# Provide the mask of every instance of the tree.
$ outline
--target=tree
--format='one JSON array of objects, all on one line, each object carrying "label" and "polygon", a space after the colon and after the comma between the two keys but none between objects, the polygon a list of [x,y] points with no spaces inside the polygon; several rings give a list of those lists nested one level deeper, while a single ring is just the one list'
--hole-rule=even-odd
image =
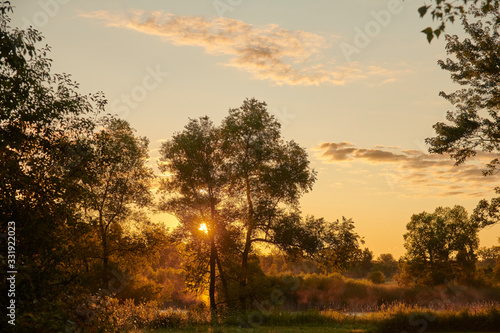
[{"label": "tree", "polygon": [[[464,0],[460,1],[442,0],[435,0],[435,5],[432,0],[430,5],[424,5],[419,7],[418,11],[421,17],[423,17],[428,13],[430,13],[433,20],[439,21],[440,25],[435,29],[428,27],[421,31],[426,35],[429,42],[431,42],[434,36],[438,38],[445,30],[446,24],[449,22],[454,23],[457,17],[462,17],[467,11],[467,3],[472,4],[472,8],[478,8],[483,13],[490,13],[498,12],[500,1],[496,0],[485,0],[487,1],[478,0]],[[499,17],[497,15],[496,24],[500,23]],[[479,8],[477,4],[481,1]]]},{"label": "tree", "polygon": [[499,280],[500,275],[497,273],[500,273],[500,246],[492,246],[488,248],[484,247],[479,248],[477,252],[478,256],[478,267],[479,277],[482,277],[484,282],[492,284],[496,284]]},{"label": "tree", "polygon": [[488,266],[488,265],[493,267],[497,258],[500,258],[500,246],[493,246],[488,248],[484,247],[479,248],[478,253],[478,257],[483,265]]},{"label": "tree", "polygon": [[372,283],[377,284],[381,284],[385,283],[385,277],[384,273],[378,270],[374,270],[369,274],[368,278]]},{"label": "tree", "polygon": [[[204,238],[208,238],[209,256],[209,291],[210,307],[214,316],[216,312],[216,300],[215,296],[216,280],[216,265],[219,264],[219,273],[225,284],[224,276],[217,251],[217,240],[221,238],[224,220],[221,205],[229,204],[227,196],[227,177],[224,167],[224,157],[220,130],[215,127],[208,117],[203,117],[197,120],[190,120],[184,131],[176,134],[172,139],[162,144],[160,164],[160,170],[169,174],[162,182],[162,189],[164,195],[163,209],[173,213],[180,221],[182,230],[178,230],[184,239],[190,239],[191,246],[197,248],[199,267],[204,266],[203,257],[206,250],[203,249]],[[205,275],[203,268],[199,268],[197,274],[200,279]],[[200,232],[201,227],[205,232]]]},{"label": "tree", "polygon": [[[1,233],[7,234],[7,222],[15,222],[16,236],[16,268],[18,272],[16,283],[21,292],[16,294],[16,307],[20,314],[18,323],[21,327],[29,320],[33,331],[59,315],[53,307],[56,302],[66,302],[70,295],[75,295],[81,286],[80,276],[84,269],[82,249],[89,230],[81,220],[76,206],[81,192],[80,181],[87,154],[84,139],[93,132],[95,125],[94,119],[103,109],[105,102],[101,94],[81,95],[78,91],[78,85],[66,75],[51,74],[51,61],[47,56],[50,47],[40,48],[37,44],[43,40],[40,33],[34,29],[20,30],[9,26],[12,8],[8,2],[1,2],[0,7],[0,204]],[[45,326],[45,330],[60,330],[55,328]],[[8,294],[2,290],[2,298]],[[2,257],[8,251],[2,251]]]},{"label": "tree", "polygon": [[241,258],[240,287],[241,294],[240,299],[242,308],[246,307],[246,299],[245,292],[248,276],[248,261],[254,242],[275,243],[274,234],[278,229],[279,222],[284,219],[293,224],[300,220],[293,218],[287,218],[286,210],[292,213],[298,209],[299,199],[302,195],[310,190],[315,180],[315,172],[309,168],[309,162],[305,150],[293,141],[286,142],[281,138],[280,125],[276,119],[267,111],[265,102],[260,102],[253,98],[245,100],[240,108],[229,109],[229,116],[224,119],[222,126],[222,134],[224,138],[223,148],[226,154],[230,184],[231,194],[239,204],[242,217],[240,227],[243,232],[243,246]]},{"label": "tree", "polygon": [[[438,62],[441,67],[451,73],[452,80],[465,88],[449,94],[443,92],[439,94],[456,106],[454,111],[448,111],[447,116],[448,123],[438,122],[434,126],[437,136],[425,140],[431,146],[429,152],[438,154],[449,153],[458,166],[480,151],[497,156],[490,161],[484,174],[491,175],[498,172],[500,147],[500,40],[499,25],[496,23],[500,14],[498,10],[485,13],[475,7],[471,11],[480,19],[476,22],[471,23],[464,17],[462,22],[466,32],[470,37],[460,41],[458,36],[446,36],[447,44],[447,53],[455,56],[456,60],[449,59]],[[489,203],[485,200],[481,200],[472,216],[482,227],[499,222],[498,210],[500,203],[500,198],[496,198]]]},{"label": "tree", "polygon": [[396,260],[394,258],[392,254],[388,253],[386,254],[381,254],[376,260],[374,269],[381,271],[384,275],[385,277],[392,278],[397,271],[398,269],[398,264]]},{"label": "tree", "polygon": [[[277,234],[281,225],[295,226],[301,224],[297,217],[298,201],[301,195],[311,189],[316,174],[310,169],[306,151],[293,141],[286,142],[281,138],[280,125],[266,109],[266,104],[253,99],[247,99],[240,108],[230,110],[220,127],[215,127],[208,117],[190,121],[183,132],[177,134],[162,146],[160,168],[167,173],[162,185],[164,196],[162,208],[174,214],[180,221],[179,234],[190,242],[197,255],[194,261],[199,280],[195,285],[203,284],[203,277],[208,273],[211,309],[216,311],[216,269],[226,301],[230,300],[229,289],[239,293],[240,304],[245,308],[249,291],[247,287],[250,272],[260,274],[251,255],[253,244],[257,242],[276,244],[283,240]],[[204,256],[209,256],[207,273],[204,269]],[[203,223],[206,227],[206,233],[200,233],[199,228]],[[228,285],[234,280],[238,280],[238,286]],[[240,264],[235,266],[234,260],[238,255]]]},{"label": "tree", "polygon": [[478,247],[478,225],[469,220],[466,210],[461,205],[450,208],[437,207],[434,213],[423,212],[412,216],[406,227],[408,232],[404,234],[405,246],[407,252],[403,260],[405,264],[403,268],[406,274],[412,276],[424,284],[439,284],[452,279],[466,280],[471,278],[474,272],[476,259],[476,251]]},{"label": "tree", "polygon": [[[453,124],[447,124],[440,122],[434,125],[437,136],[426,140],[431,146],[430,152],[435,153],[449,153],[459,165],[477,153],[477,149],[488,152],[500,153],[499,145],[500,137],[499,131],[500,115],[498,114],[500,106],[500,53],[499,49],[500,41],[500,35],[497,28],[492,25],[491,20],[483,22],[470,23],[464,18],[463,23],[465,30],[470,36],[462,41],[456,36],[446,36],[448,54],[453,54],[457,59],[456,61],[449,58],[445,61],[440,60],[438,64],[445,70],[450,71],[452,80],[465,88],[449,94],[440,91],[440,95],[452,103],[457,110],[447,112],[447,120]],[[499,160],[494,158],[489,165],[489,174],[494,173]]]},{"label": "tree", "polygon": [[[473,211],[472,218],[479,226],[483,228],[500,222],[500,197],[495,197],[497,198],[492,198],[489,203],[488,200],[484,199],[481,200]],[[500,194],[500,188],[498,187],[494,189],[497,194]]]},{"label": "tree", "polygon": [[[103,129],[95,133],[89,140],[89,153],[85,176],[82,181],[83,190],[81,208],[85,221],[95,229],[101,250],[98,256],[102,262],[102,288],[106,288],[110,277],[110,256],[128,256],[140,253],[146,249],[146,245],[141,236],[132,231],[136,227],[145,228],[149,222],[140,209],[152,205],[151,184],[154,177],[152,169],[146,165],[148,157],[148,140],[144,137],[136,137],[127,121],[113,118],[103,119]],[[149,230],[141,230],[143,234]]]},{"label": "tree", "polygon": [[299,260],[312,260],[314,264],[325,273],[349,271],[353,269],[360,270],[362,274],[370,271],[373,254],[366,248],[362,250],[360,245],[364,244],[364,240],[354,231],[354,220],[343,217],[341,221],[337,220],[332,222],[327,221],[323,218],[317,218],[310,216],[303,218],[298,214],[287,214],[278,220],[273,236],[273,241],[292,261]]},{"label": "tree", "polygon": [[[355,228],[353,220],[342,217],[342,221],[337,220],[336,222],[325,223],[325,228],[322,235],[318,238],[323,242],[317,252],[317,260],[326,272],[339,271],[345,271],[363,262],[364,255],[360,245],[364,244],[364,240],[354,231]],[[367,261],[371,261],[371,255]]]}]

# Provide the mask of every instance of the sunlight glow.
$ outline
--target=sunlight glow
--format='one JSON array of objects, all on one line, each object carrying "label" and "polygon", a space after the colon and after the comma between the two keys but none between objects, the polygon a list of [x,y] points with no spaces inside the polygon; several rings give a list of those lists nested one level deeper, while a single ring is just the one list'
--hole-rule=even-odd
[{"label": "sunlight glow", "polygon": [[208,229],[206,223],[201,223],[203,224],[200,224],[199,230],[204,232],[204,233],[208,234]]}]

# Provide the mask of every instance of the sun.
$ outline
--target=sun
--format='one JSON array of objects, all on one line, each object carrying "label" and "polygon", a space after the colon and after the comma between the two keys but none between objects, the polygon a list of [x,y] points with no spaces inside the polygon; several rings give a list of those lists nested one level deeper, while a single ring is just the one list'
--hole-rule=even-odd
[{"label": "sun", "polygon": [[208,229],[206,223],[201,223],[199,227],[199,230],[204,232],[204,233],[208,234]]}]

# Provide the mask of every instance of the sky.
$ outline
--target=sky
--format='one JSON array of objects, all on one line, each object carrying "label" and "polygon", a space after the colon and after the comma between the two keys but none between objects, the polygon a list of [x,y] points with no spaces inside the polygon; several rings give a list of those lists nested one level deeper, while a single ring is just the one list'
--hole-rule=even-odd
[{"label": "sky", "polygon": [[[434,136],[433,124],[445,121],[446,113],[452,106],[439,95],[440,91],[451,92],[459,88],[451,82],[449,74],[438,66],[437,61],[446,58],[444,37],[429,44],[421,30],[434,23],[428,18],[420,19],[417,10],[424,0],[273,0],[151,0],[147,1],[115,0],[13,0],[12,26],[32,26],[43,33],[45,43],[51,46],[54,73],[69,73],[80,85],[81,93],[104,92],[108,100],[107,112],[116,114],[128,121],[139,135],[149,137],[151,162],[155,165],[161,143],[183,129],[189,119],[207,115],[217,124],[227,115],[228,109],[239,107],[245,99],[253,97],[265,103],[281,124],[283,139],[296,141],[308,151],[312,167],[319,173],[315,186],[301,200],[301,213],[332,220],[352,218],[367,247],[377,255],[390,252],[397,258],[404,254],[403,235],[412,215],[424,211],[433,212],[437,206],[463,205],[470,213],[480,199],[492,197],[498,178],[481,176],[482,166],[492,158],[483,152],[463,166],[455,166],[448,156],[430,155],[424,139]],[[480,231],[481,246],[496,246],[500,231],[500,225]],[[173,217],[164,214],[152,217],[173,227],[176,223]],[[460,24],[447,27],[446,33],[461,34]]]}]

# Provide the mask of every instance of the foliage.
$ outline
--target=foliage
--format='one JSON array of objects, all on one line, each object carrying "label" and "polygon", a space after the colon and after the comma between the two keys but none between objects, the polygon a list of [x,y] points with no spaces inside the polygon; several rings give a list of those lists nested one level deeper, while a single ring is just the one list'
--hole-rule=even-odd
[{"label": "foliage", "polygon": [[363,252],[360,247],[361,244],[364,244],[364,240],[354,231],[354,220],[342,217],[342,221],[337,220],[336,222],[326,224],[324,234],[319,239],[323,241],[323,245],[319,247],[319,256],[320,264],[325,267],[327,272],[331,272],[332,270],[339,271],[345,270],[357,263],[363,261]]},{"label": "foliage", "polygon": [[[446,47],[448,54],[454,55],[457,60],[453,60],[449,58],[445,61],[439,60],[439,65],[444,69],[450,72],[453,81],[465,87],[450,94],[443,92],[439,94],[456,106],[456,110],[447,112],[447,120],[453,124],[438,123],[433,126],[438,136],[426,140],[431,146],[430,151],[434,153],[449,153],[458,164],[462,163],[468,158],[475,155],[477,149],[489,152],[499,153],[499,136],[498,132],[500,119],[498,113],[500,105],[500,92],[499,88],[500,80],[499,52],[500,36],[497,26],[493,25],[491,14],[476,22],[471,23],[464,19],[463,23],[465,31],[470,37],[460,41],[458,36],[446,36],[447,43]],[[493,159],[488,166],[490,174],[494,172],[499,160]]]},{"label": "foliage", "polygon": [[[452,81],[464,87],[450,94],[443,92],[439,94],[455,106],[455,110],[447,112],[447,119],[451,124],[439,122],[434,125],[436,136],[425,141],[431,145],[430,152],[439,154],[448,153],[459,165],[482,150],[484,156],[491,159],[484,174],[489,175],[496,173],[499,162],[500,146],[500,64],[499,2],[495,1],[492,10],[485,11],[473,5],[470,12],[477,20],[473,22],[467,17],[463,18],[462,23],[466,33],[469,37],[462,40],[457,36],[446,36],[448,54],[453,55],[457,60],[438,61],[440,67],[450,72]],[[483,199],[474,211],[473,217],[482,227],[499,222],[499,212],[500,198],[493,198],[490,203]],[[500,188],[495,190],[500,193]]]},{"label": "foliage", "polygon": [[[203,117],[198,120],[190,120],[184,131],[175,135],[171,140],[162,144],[160,171],[169,173],[169,176],[162,181],[162,190],[164,194],[163,205],[166,210],[176,215],[181,223],[177,234],[182,235],[181,239],[189,242],[196,255],[191,276],[196,278],[193,285],[197,287],[202,283],[207,272],[204,268],[204,258],[209,252],[209,296],[211,310],[216,311],[215,289],[216,285],[216,263],[220,261],[217,246],[224,234],[224,224],[228,223],[223,212],[227,189],[227,177],[224,171],[224,165],[222,143],[219,132],[208,117]],[[219,263],[219,277],[224,280],[222,268]],[[201,225],[206,226],[206,234],[199,230]],[[223,288],[227,294],[227,285]]]},{"label": "foliage", "polygon": [[[306,150],[293,141],[285,142],[281,137],[280,124],[267,110],[265,102],[260,102],[253,98],[245,100],[240,108],[230,109],[229,114],[222,122],[221,131],[224,138],[223,148],[227,153],[227,167],[230,183],[231,194],[239,205],[239,211],[241,215],[238,226],[242,232],[241,267],[239,279],[241,290],[245,290],[248,279],[248,260],[254,243],[261,242],[288,246],[290,242],[279,235],[283,227],[289,230],[298,230],[300,223],[297,213],[300,197],[311,189],[316,179],[316,173],[310,169]],[[247,295],[239,294],[241,307],[246,308]]]},{"label": "foliage", "polygon": [[479,272],[481,273],[480,278],[484,278],[484,285],[497,285],[500,281],[500,246],[492,246],[488,248],[483,247],[478,250],[478,254],[479,262],[478,261]]},{"label": "foliage", "polygon": [[[312,216],[307,216],[304,220],[297,214],[291,214],[278,221],[278,226],[275,231],[275,239],[280,248],[293,260],[301,260],[298,258],[307,258],[313,262],[323,273],[328,273],[336,271],[346,271],[360,266],[364,266],[372,260],[372,254],[367,249],[363,250],[359,246],[365,242],[355,231],[354,220],[343,217],[341,220],[330,222],[322,218],[317,219]],[[288,220],[294,219],[293,223]],[[360,269],[364,270],[365,266]]]},{"label": "foliage", "polygon": [[381,284],[385,283],[385,278],[384,274],[381,271],[375,270],[369,274],[368,279],[375,284]]},{"label": "foliage", "polygon": [[374,265],[374,270],[378,270],[382,272],[386,278],[391,278],[397,273],[399,269],[398,267],[398,263],[394,258],[392,254],[388,253],[384,254],[382,254],[375,260]]},{"label": "foliage", "polygon": [[[51,74],[51,61],[47,56],[50,47],[40,48],[37,44],[43,40],[40,33],[34,29],[20,30],[9,26],[12,9],[7,1],[0,5],[0,205],[1,233],[7,234],[7,221],[15,221],[16,241],[17,287],[23,292],[16,295],[16,307],[19,312],[27,315],[19,320],[43,321],[50,316],[50,308],[60,300],[71,303],[68,299],[82,292],[81,275],[86,270],[82,260],[86,256],[84,249],[88,244],[89,227],[81,221],[79,212],[76,208],[81,190],[82,171],[88,157],[84,138],[91,134],[95,127],[94,119],[103,109],[105,102],[101,94],[81,95],[78,91],[78,85],[67,75]],[[2,300],[7,294],[2,283]],[[60,304],[59,309],[67,307]]]},{"label": "foliage", "polygon": [[[20,30],[9,26],[12,9],[8,2],[1,2],[0,7],[0,216],[2,221],[14,221],[16,229],[16,287],[20,292],[16,292],[17,325],[30,331],[62,331],[69,316],[76,313],[85,296],[100,289],[102,294],[109,294],[113,289],[123,297],[141,299],[140,291],[154,295],[156,287],[137,278],[121,279],[148,260],[165,240],[165,231],[145,219],[142,208],[150,204],[150,183],[153,174],[145,165],[147,154],[147,139],[135,137],[129,123],[110,117],[101,117],[106,101],[102,93],[82,95],[68,74],[51,74],[50,48],[37,46],[43,39],[39,32],[31,28]],[[1,223],[0,232],[7,234],[7,223]],[[2,301],[6,297],[5,284],[2,284]],[[107,262],[108,266],[102,275],[102,263]],[[2,266],[6,264],[2,253]]]},{"label": "foliage", "polygon": [[407,225],[408,232],[404,235],[405,245],[407,252],[404,259],[405,263],[402,268],[406,273],[417,279],[418,283],[429,284],[440,284],[453,279],[464,281],[471,278],[474,272],[478,245],[478,226],[469,220],[466,210],[459,205],[452,208],[446,208],[438,207],[434,213],[423,212],[412,216],[410,221]]},{"label": "foliage", "polygon": [[[492,198],[489,203],[485,198],[481,200],[476,207],[473,212],[472,217],[482,228],[498,223],[500,220],[500,197],[495,197],[497,198]],[[500,186],[495,189],[496,194],[500,194]]]},{"label": "foliage", "polygon": [[[247,284],[250,280],[250,261],[253,243],[290,244],[290,240],[278,236],[284,225],[295,230],[301,225],[295,214],[300,196],[310,190],[316,175],[310,169],[305,150],[292,141],[285,143],[281,137],[279,122],[266,110],[266,104],[253,99],[247,99],[240,108],[230,110],[220,127],[215,127],[208,117],[190,121],[183,131],[162,145],[160,169],[169,174],[162,182],[164,197],[162,208],[176,215],[182,224],[177,231],[180,238],[187,241],[197,254],[193,262],[191,275],[199,280],[193,280],[192,287],[200,287],[206,283],[205,276],[209,272],[209,289],[211,308],[216,309],[215,291],[217,277],[220,281],[220,289],[226,301],[236,297],[244,304],[249,292]],[[237,288],[228,286],[235,278],[241,285]],[[199,227],[204,222],[207,228],[207,233],[200,232]],[[229,296],[229,289],[233,290],[238,294]],[[202,258],[208,258],[209,271],[205,267],[207,260]],[[259,269],[252,269],[255,274],[259,275]]]},{"label": "foliage", "polygon": [[[418,10],[420,17],[424,17],[429,12],[432,18],[432,19],[440,22],[439,26],[435,29],[428,27],[421,31],[426,34],[428,42],[430,43],[434,37],[439,37],[445,30],[447,22],[454,23],[456,19],[464,16],[468,9],[467,4],[472,4],[473,8],[478,8],[483,13],[493,13],[498,10],[500,2],[497,0],[471,0],[454,1],[448,0],[436,0],[431,2],[431,4],[421,6]],[[496,24],[500,23],[499,17],[497,17]]]},{"label": "foliage", "polygon": [[152,197],[149,191],[153,177],[153,171],[145,165],[148,158],[148,142],[146,138],[135,136],[131,127],[126,121],[112,118],[103,118],[102,123],[103,129],[94,133],[88,140],[88,160],[85,166],[81,197],[81,210],[84,221],[93,228],[100,247],[98,255],[102,262],[102,273],[101,277],[103,289],[110,278],[109,265],[110,257],[132,257],[139,254],[144,255],[147,248],[146,243],[153,247],[162,240],[155,239],[156,232],[140,209],[152,204]]},{"label": "foliage", "polygon": [[500,257],[500,246],[496,246],[494,245],[488,248],[486,247],[482,247],[477,250],[478,258],[484,266],[485,265],[494,265],[496,259]]}]

